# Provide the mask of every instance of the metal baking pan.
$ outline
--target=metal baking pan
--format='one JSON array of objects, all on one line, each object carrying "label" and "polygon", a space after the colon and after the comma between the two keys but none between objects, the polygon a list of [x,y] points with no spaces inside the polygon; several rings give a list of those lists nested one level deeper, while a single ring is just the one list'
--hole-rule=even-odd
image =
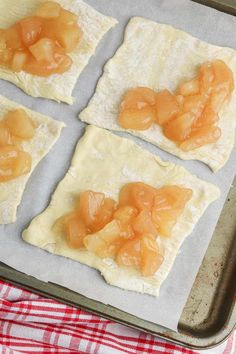
[{"label": "metal baking pan", "polygon": [[53,298],[70,305],[81,308],[102,316],[121,323],[153,334],[188,347],[196,349],[205,349],[217,345],[226,339],[230,334],[236,323],[236,305],[235,301],[236,287],[236,220],[235,216],[236,212],[236,178],[234,179],[235,186],[231,189],[213,236],[184,309],[178,325],[179,334],[153,323],[146,321],[112,307],[87,298],[79,294],[57,285],[43,282],[19,272],[0,263],[0,278],[9,282],[47,297]]},{"label": "metal baking pan", "polygon": [[[90,299],[60,286],[50,283],[45,283],[11,268],[0,262],[0,278],[8,282],[37,293],[47,297],[53,298],[59,301],[91,312],[131,327],[136,328],[191,348],[196,349],[206,349],[216,346],[225,340],[233,330],[236,324],[236,239],[236,179],[235,177],[234,185],[231,189],[221,215],[213,236],[185,306],[178,325],[178,333],[172,331],[112,307]],[[197,0],[195,1],[232,14],[236,14],[236,0]]]},{"label": "metal baking pan", "polygon": [[216,9],[227,13],[232,15],[236,15],[236,0],[192,0],[194,1],[204,5],[212,7]]}]

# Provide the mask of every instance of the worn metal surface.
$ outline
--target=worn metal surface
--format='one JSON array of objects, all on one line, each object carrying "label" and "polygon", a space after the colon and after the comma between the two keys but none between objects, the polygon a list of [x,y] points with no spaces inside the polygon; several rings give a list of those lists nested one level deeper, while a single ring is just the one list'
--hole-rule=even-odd
[{"label": "worn metal surface", "polygon": [[[53,298],[70,305],[81,308],[102,316],[138,329],[140,329],[169,340],[196,349],[205,349],[217,345],[227,338],[236,325],[236,306],[235,302],[236,298],[236,178],[233,185],[226,202],[212,239],[205,256],[179,322],[179,333],[168,330],[155,324],[138,318],[122,311],[87,298],[60,286],[43,282],[19,272],[0,263],[0,278],[14,284],[48,297]],[[236,15],[236,0],[193,0],[199,3]]]},{"label": "worn metal surface", "polygon": [[236,0],[192,0],[194,1],[204,5],[212,7],[218,10],[223,11],[232,15],[236,15]]}]

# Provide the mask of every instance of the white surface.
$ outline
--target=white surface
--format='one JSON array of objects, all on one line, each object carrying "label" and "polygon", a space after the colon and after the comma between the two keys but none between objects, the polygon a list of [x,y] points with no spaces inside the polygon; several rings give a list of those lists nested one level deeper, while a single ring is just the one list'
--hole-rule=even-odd
[{"label": "white surface", "polygon": [[223,169],[216,174],[212,174],[207,166],[195,161],[184,162],[152,146],[137,139],[138,144],[148,149],[162,158],[167,159],[184,166],[191,172],[208,181],[220,185],[223,197],[211,206],[200,221],[192,234],[184,243],[171,272],[163,285],[158,300],[147,295],[135,294],[109,286],[101,279],[97,271],[70,260],[50,254],[27,244],[21,240],[21,231],[27,226],[34,216],[40,213],[48,204],[50,196],[70,165],[70,160],[76,143],[83,131],[83,125],[76,117],[79,111],[85,107],[94,90],[98,78],[102,72],[102,68],[108,58],[110,58],[121,43],[125,25],[131,16],[145,16],[157,21],[167,23],[188,31],[193,35],[217,45],[236,47],[236,39],[232,34],[236,25],[236,18],[205,7],[186,0],[141,0],[137,1],[127,0],[105,0],[101,1],[89,0],[87,2],[103,13],[117,18],[120,22],[118,26],[107,34],[99,45],[96,56],[92,58],[89,64],[82,74],[76,86],[75,95],[81,98],[72,106],[68,106],[41,99],[33,99],[9,83],[0,81],[0,93],[43,113],[64,121],[68,127],[63,130],[61,138],[43,161],[37,167],[29,180],[23,200],[18,212],[18,223],[0,228],[0,260],[20,270],[44,280],[49,280],[63,285],[106,303],[110,303],[127,311],[175,330],[188,294],[209,242],[217,220],[236,170],[236,152],[235,147],[230,159]]}]

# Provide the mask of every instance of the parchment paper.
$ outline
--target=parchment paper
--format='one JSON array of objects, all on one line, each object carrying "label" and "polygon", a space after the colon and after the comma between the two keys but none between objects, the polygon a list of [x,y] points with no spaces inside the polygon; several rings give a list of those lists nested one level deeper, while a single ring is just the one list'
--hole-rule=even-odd
[{"label": "parchment paper", "polygon": [[27,185],[22,202],[18,210],[18,219],[15,224],[0,227],[0,260],[12,267],[45,281],[49,281],[60,284],[93,299],[109,304],[145,319],[175,330],[183,308],[197,272],[209,242],[229,189],[236,171],[236,148],[232,154],[230,160],[220,172],[213,174],[208,167],[196,161],[184,162],[160,150],[149,144],[133,138],[142,146],[165,159],[173,161],[184,166],[193,173],[206,180],[216,184],[221,188],[222,194],[221,198],[210,207],[200,221],[194,231],[184,243],[169,276],[162,286],[159,298],[149,296],[126,291],[107,285],[98,272],[71,260],[51,254],[24,243],[21,238],[21,231],[27,226],[34,216],[41,212],[48,204],[52,193],[69,166],[75,145],[79,137],[83,134],[84,126],[77,118],[78,112],[85,107],[94,90],[97,80],[101,74],[103,65],[110,58],[121,43],[125,26],[130,18],[135,15],[144,16],[157,21],[170,24],[187,31],[191,34],[216,45],[236,47],[236,38],[234,34],[236,26],[236,18],[186,0],[92,0],[86,0],[89,4],[105,14],[115,17],[119,20],[119,25],[108,33],[99,46],[96,54],[82,74],[73,93],[77,100],[73,106],[69,106],[42,99],[35,99],[28,96],[11,84],[3,81],[0,82],[0,93],[35,110],[64,121],[67,125],[58,142],[51,151],[35,170]]}]

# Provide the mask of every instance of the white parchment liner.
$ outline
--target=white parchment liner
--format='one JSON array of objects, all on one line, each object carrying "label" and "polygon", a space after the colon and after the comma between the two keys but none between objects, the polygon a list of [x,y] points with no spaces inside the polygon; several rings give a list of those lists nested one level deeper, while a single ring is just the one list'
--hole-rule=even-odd
[{"label": "white parchment liner", "polygon": [[119,19],[119,24],[105,36],[87,67],[82,74],[77,84],[74,94],[76,101],[74,105],[59,104],[48,100],[31,98],[13,85],[0,80],[0,93],[35,110],[51,116],[66,123],[67,127],[63,131],[60,139],[43,161],[37,166],[28,183],[20,206],[18,210],[18,218],[15,224],[0,227],[0,261],[5,263],[21,271],[45,281],[49,281],[63,285],[88,297],[114,306],[144,319],[154,322],[176,331],[179,318],[211,237],[236,171],[236,148],[232,152],[230,160],[220,172],[213,174],[208,167],[197,161],[182,161],[141,140],[133,138],[138,144],[165,159],[182,165],[191,172],[208,181],[217,184],[221,189],[222,197],[210,207],[200,221],[192,234],[186,239],[177,257],[171,272],[162,287],[159,298],[149,296],[126,291],[107,285],[97,271],[68,259],[51,254],[24,243],[21,238],[21,232],[27,226],[34,216],[42,212],[48,204],[52,193],[70,165],[70,161],[77,141],[84,131],[84,124],[77,120],[78,114],[86,105],[94,90],[104,64],[114,53],[122,41],[125,26],[131,16],[144,16],[158,22],[170,24],[212,44],[236,48],[236,38],[234,34],[236,26],[236,18],[195,3],[188,0],[125,0],[87,0],[88,3],[103,13]]}]

